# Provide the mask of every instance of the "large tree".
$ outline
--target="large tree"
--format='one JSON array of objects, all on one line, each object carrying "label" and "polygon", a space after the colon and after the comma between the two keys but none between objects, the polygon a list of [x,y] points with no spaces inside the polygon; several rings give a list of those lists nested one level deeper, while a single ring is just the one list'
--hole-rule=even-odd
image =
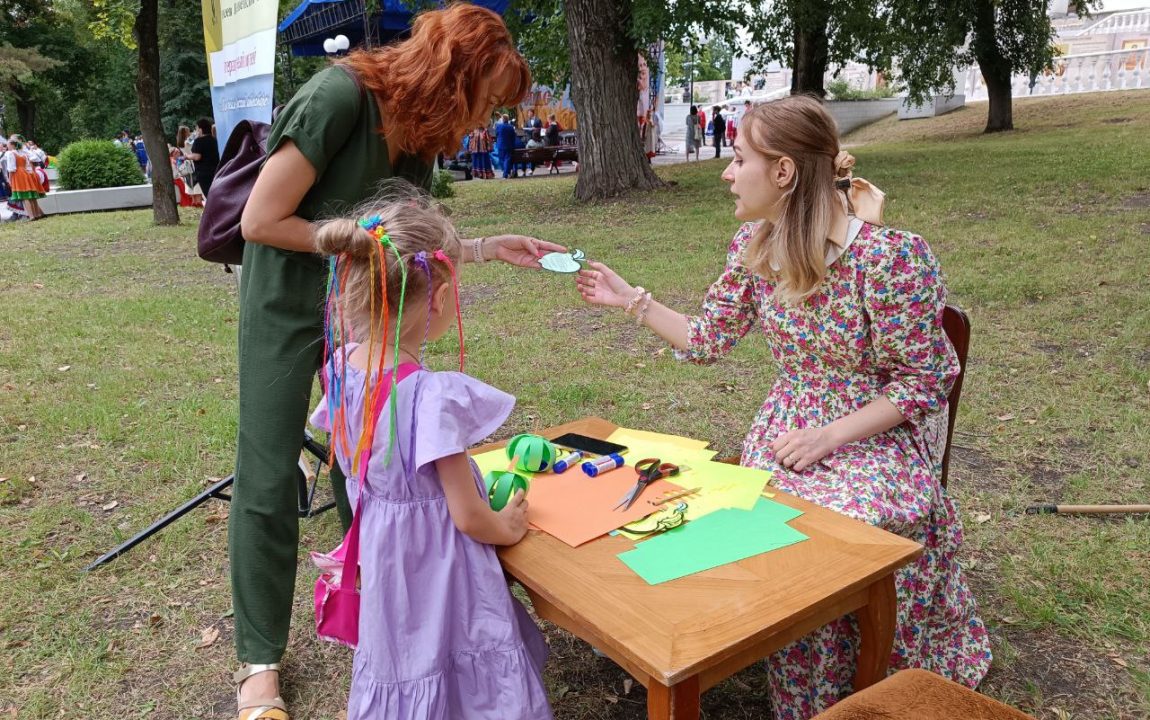
[{"label": "large tree", "polygon": [[99,36],[114,38],[126,45],[137,49],[138,62],[136,80],[137,106],[141,131],[152,168],[153,208],[154,222],[159,225],[179,225],[179,215],[174,191],[172,169],[168,159],[168,145],[161,120],[160,65],[159,38],[159,13],[158,0],[139,0],[137,5],[131,0],[95,0],[99,18],[93,26]]},{"label": "large tree", "polygon": [[824,78],[828,70],[851,61],[865,62],[877,68],[889,67],[890,63],[890,44],[889,3],[884,0],[779,0],[765,2],[749,16],[747,25],[760,68],[773,60],[788,66],[792,69],[791,94],[812,94],[825,98]]},{"label": "large tree", "polygon": [[746,20],[749,4],[736,0],[704,0],[673,4],[665,0],[513,0],[509,22],[530,61],[536,77],[546,83],[561,86],[570,78],[573,102],[579,119],[580,169],[575,194],[580,201],[614,197],[636,189],[650,189],[662,185],[643,153],[635,115],[638,96],[638,56],[652,43],[660,39],[673,46],[701,32],[716,35],[733,44],[735,28]]},{"label": "large tree", "polygon": [[[1020,73],[1035,74],[1049,67],[1054,57],[1054,30],[1045,0],[891,0],[894,45],[889,52],[900,57],[899,73],[912,99],[921,100],[939,90],[954,92],[953,70],[977,63],[987,87],[989,103],[985,133],[1013,130],[1011,85],[1013,76]],[[1088,15],[1098,0],[1076,2],[1077,13]]]}]

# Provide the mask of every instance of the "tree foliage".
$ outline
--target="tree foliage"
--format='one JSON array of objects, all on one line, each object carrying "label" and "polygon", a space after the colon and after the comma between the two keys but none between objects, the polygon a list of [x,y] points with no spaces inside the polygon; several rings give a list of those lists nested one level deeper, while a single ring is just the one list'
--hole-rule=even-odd
[{"label": "tree foliage", "polygon": [[[0,103],[8,107],[0,123],[6,132],[17,131],[36,139],[52,153],[78,138],[111,138],[124,128],[134,132],[140,129],[136,100],[135,79],[138,61],[131,33],[136,5],[97,5],[87,0],[0,0],[0,14],[7,21],[0,24]],[[161,87],[163,126],[168,139],[173,139],[178,126],[212,114],[200,15],[197,5],[160,2]],[[117,18],[114,27],[102,27],[100,17]]]},{"label": "tree foliage", "polygon": [[684,46],[668,47],[665,52],[666,58],[666,84],[673,87],[686,86],[690,77],[697,81],[710,81],[731,79],[735,47],[722,37],[713,37],[702,43],[698,47]]}]

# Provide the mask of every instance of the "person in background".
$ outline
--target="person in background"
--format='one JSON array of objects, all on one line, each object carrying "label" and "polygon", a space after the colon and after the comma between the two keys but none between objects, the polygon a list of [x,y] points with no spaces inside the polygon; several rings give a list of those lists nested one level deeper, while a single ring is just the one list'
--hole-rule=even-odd
[{"label": "person in background", "polygon": [[556,118],[556,114],[550,114],[545,136],[545,144],[549,147],[556,147],[560,145],[560,133],[562,129]]},{"label": "person in background", "polygon": [[721,151],[726,133],[726,127],[725,120],[721,112],[721,106],[714,106],[711,128],[715,154],[714,156],[717,160],[721,155]]},{"label": "person in background", "polygon": [[[744,118],[733,160],[721,174],[733,193],[734,217],[743,222],[729,246],[725,271],[710,288],[697,315],[684,315],[652,299],[652,293],[630,285],[605,265],[594,262],[576,278],[585,302],[622,308],[673,346],[676,358],[707,365],[721,359],[749,332],[764,332],[779,371],[744,442],[741,464],[773,472],[772,484],[789,493],[915,541],[925,548],[919,559],[895,572],[897,599],[891,669],[925,668],[973,689],[983,679],[992,664],[989,639],[958,557],[963,535],[958,509],[940,482],[948,412],[947,396],[961,367],[941,324],[947,295],[938,261],[923,237],[885,225],[882,192],[851,173],[855,159],[840,147],[836,123],[816,98],[792,96],[758,106]],[[780,720],[807,720],[851,693],[860,634],[854,617],[847,615],[779,649],[767,662],[771,716]]]},{"label": "person in background", "polygon": [[496,128],[496,149],[502,171],[502,177],[506,179],[518,175],[512,161],[513,151],[516,145],[517,135],[515,127],[511,122],[508,114],[502,114],[501,122]]},{"label": "person in background", "polygon": [[195,182],[204,198],[208,196],[212,182],[218,167],[219,159],[218,143],[213,133],[214,125],[211,119],[204,117],[197,121],[197,135],[187,156],[195,162]]},{"label": "person in background", "polygon": [[728,114],[726,117],[726,146],[733,146],[736,135],[736,110],[732,107],[728,109]]},{"label": "person in background", "polygon": [[686,158],[688,162],[693,151],[696,156],[696,160],[699,160],[701,133],[702,129],[699,124],[700,120],[700,115],[697,106],[691,105],[685,121],[686,125],[686,134],[685,138]]},{"label": "person in background", "polygon": [[481,179],[493,179],[494,175],[491,156],[492,148],[492,138],[487,128],[483,125],[478,125],[471,135],[470,143],[473,175]]},{"label": "person in background", "polygon": [[137,160],[142,172],[146,177],[150,177],[149,166],[149,159],[146,150],[145,144],[142,135],[136,137],[131,146],[132,149],[136,156]]},{"label": "person in background", "polygon": [[10,201],[21,202],[24,213],[33,221],[42,219],[45,215],[39,206],[38,200],[44,197],[43,186],[35,171],[30,154],[25,146],[25,141],[20,135],[13,135],[8,141],[8,151],[4,155],[4,169],[10,184]]},{"label": "person in background", "polygon": [[643,143],[644,152],[649,161],[655,157],[657,153],[658,139],[657,115],[653,110],[648,110],[641,126],[641,139]]}]

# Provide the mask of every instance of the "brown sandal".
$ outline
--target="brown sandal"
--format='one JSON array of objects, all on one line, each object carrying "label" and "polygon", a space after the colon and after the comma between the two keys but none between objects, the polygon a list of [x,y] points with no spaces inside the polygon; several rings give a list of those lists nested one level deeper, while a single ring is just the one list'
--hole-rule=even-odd
[{"label": "brown sandal", "polygon": [[241,707],[239,698],[241,684],[253,675],[271,671],[280,671],[279,663],[272,664],[245,664],[232,676],[237,688],[238,720],[291,720],[282,697],[256,699]]}]

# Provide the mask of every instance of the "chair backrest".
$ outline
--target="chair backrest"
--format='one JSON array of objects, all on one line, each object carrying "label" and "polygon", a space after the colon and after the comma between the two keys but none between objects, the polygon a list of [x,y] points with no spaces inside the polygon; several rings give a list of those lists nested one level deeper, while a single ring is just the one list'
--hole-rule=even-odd
[{"label": "chair backrest", "polygon": [[954,348],[960,364],[960,371],[948,396],[948,419],[946,443],[942,462],[941,483],[944,489],[947,485],[952,441],[967,362],[971,328],[969,317],[963,310],[946,304],[943,315],[943,325],[944,331]]}]

